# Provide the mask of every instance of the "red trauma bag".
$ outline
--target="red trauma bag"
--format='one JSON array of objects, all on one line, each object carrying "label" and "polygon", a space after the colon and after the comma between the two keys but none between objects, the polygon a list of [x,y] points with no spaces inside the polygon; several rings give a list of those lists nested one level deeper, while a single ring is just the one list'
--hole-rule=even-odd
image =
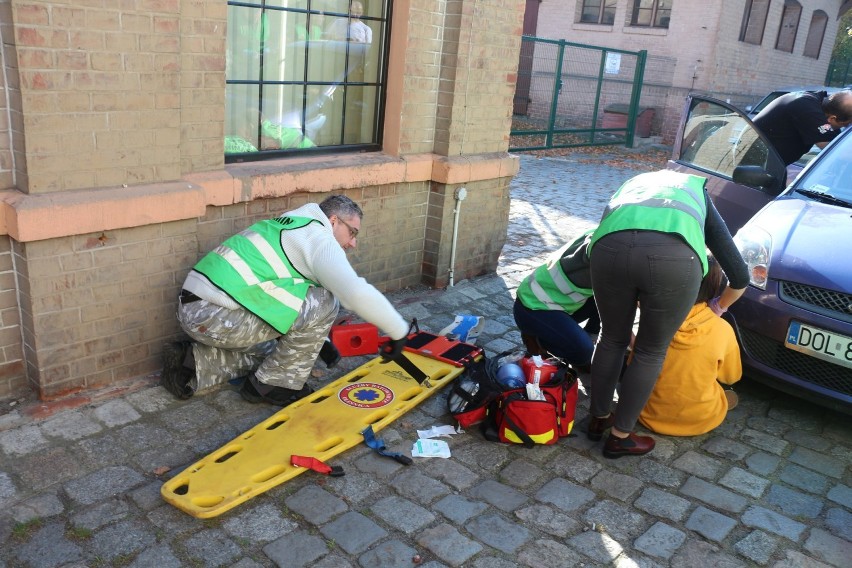
[{"label": "red trauma bag", "polygon": [[545,400],[530,400],[527,396],[526,389],[515,389],[502,392],[488,406],[488,414],[481,427],[484,436],[491,441],[522,444],[526,447],[532,447],[537,444],[555,444],[558,439],[569,435],[573,427],[577,396],[577,377],[569,367],[561,365],[558,371],[549,377],[547,383],[539,385]]}]

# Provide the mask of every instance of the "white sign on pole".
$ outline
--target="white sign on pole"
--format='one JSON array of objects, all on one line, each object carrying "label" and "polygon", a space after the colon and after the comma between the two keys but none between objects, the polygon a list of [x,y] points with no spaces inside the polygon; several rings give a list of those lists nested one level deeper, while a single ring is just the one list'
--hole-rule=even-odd
[{"label": "white sign on pole", "polygon": [[620,69],[621,55],[620,53],[607,53],[605,64],[605,73],[610,74],[618,74]]}]

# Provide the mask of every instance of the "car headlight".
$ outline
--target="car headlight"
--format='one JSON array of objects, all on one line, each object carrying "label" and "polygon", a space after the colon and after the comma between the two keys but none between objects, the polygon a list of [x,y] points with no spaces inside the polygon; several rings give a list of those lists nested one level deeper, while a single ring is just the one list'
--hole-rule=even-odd
[{"label": "car headlight", "polygon": [[747,224],[738,231],[733,239],[741,255],[747,264],[749,273],[750,284],[763,290],[766,290],[772,249],[772,242],[770,234],[759,227]]}]

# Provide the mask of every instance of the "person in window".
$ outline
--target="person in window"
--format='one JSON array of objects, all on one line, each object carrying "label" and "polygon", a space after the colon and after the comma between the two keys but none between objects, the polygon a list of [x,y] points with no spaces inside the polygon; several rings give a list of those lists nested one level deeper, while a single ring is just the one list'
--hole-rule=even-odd
[{"label": "person in window", "polygon": [[360,20],[363,13],[363,4],[358,0],[353,0],[350,5],[350,18],[338,18],[333,22],[328,31],[328,37],[335,40],[369,44],[372,43],[372,29]]},{"label": "person in window", "polygon": [[852,90],[843,90],[829,95],[824,91],[806,91],[789,93],[777,98],[754,117],[753,122],[775,148],[786,166],[796,161],[815,145],[821,148],[825,146],[839,134],[840,129],[852,123]]},{"label": "person in window", "polygon": [[356,274],[346,256],[347,250],[356,247],[363,213],[356,203],[343,195],[334,195],[317,204],[309,203],[275,218],[262,221],[231,237],[199,261],[187,276],[179,296],[178,321],[191,340],[166,345],[161,383],[171,393],[182,400],[220,383],[241,378],[240,396],[252,403],[264,402],[284,406],[311,393],[306,381],[338,313],[339,303],[380,328],[393,339],[383,347],[382,357],[393,360],[402,351],[409,325],[379,291]]},{"label": "person in window", "polygon": [[[577,369],[588,373],[594,348],[593,338],[598,335],[600,323],[593,295],[587,250],[592,234],[590,229],[574,241],[564,245],[549,257],[546,263],[537,268],[519,285],[513,310],[515,321],[526,343],[530,342],[551,354],[562,359]],[[579,326],[585,321],[585,327]]]},{"label": "person in window", "polygon": [[639,420],[647,429],[660,434],[678,436],[693,436],[711,431],[722,423],[728,411],[736,405],[737,397],[733,391],[724,389],[721,384],[730,385],[740,380],[742,373],[740,353],[733,329],[729,323],[715,314],[709,305],[722,289],[724,275],[716,260],[708,255],[708,271],[701,284],[696,302],[669,345],[661,371],[649,399],[639,416]]},{"label": "person in window", "polygon": [[[601,320],[601,334],[592,360],[590,414],[587,435],[591,440],[600,440],[605,430],[612,427],[602,451],[606,458],[646,454],[655,447],[654,438],[633,433],[636,422],[652,391],[671,340],[694,304],[702,278],[708,272],[707,247],[713,253],[730,279],[721,296],[711,301],[711,308],[719,315],[741,296],[749,282],[748,270],[726,226],[705,190],[706,178],[667,170],[638,175],[627,181],[611,198],[589,245],[593,291]],[[631,340],[637,307],[639,318],[631,362],[622,375],[624,357]],[[620,378],[618,405],[612,413],[613,394]]]}]

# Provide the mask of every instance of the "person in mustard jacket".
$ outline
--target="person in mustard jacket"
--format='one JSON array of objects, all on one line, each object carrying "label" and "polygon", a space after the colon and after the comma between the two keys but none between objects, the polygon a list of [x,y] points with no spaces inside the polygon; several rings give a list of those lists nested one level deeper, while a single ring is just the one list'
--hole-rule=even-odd
[{"label": "person in mustard jacket", "polygon": [[647,429],[660,434],[678,436],[693,436],[711,431],[722,423],[728,411],[736,402],[736,394],[731,390],[724,390],[720,383],[729,385],[741,380],[742,369],[739,349],[733,329],[729,323],[715,314],[707,304],[720,292],[724,275],[716,260],[708,256],[709,270],[702,282],[696,303],[670,343],[661,371],[650,397],[638,419]]}]

